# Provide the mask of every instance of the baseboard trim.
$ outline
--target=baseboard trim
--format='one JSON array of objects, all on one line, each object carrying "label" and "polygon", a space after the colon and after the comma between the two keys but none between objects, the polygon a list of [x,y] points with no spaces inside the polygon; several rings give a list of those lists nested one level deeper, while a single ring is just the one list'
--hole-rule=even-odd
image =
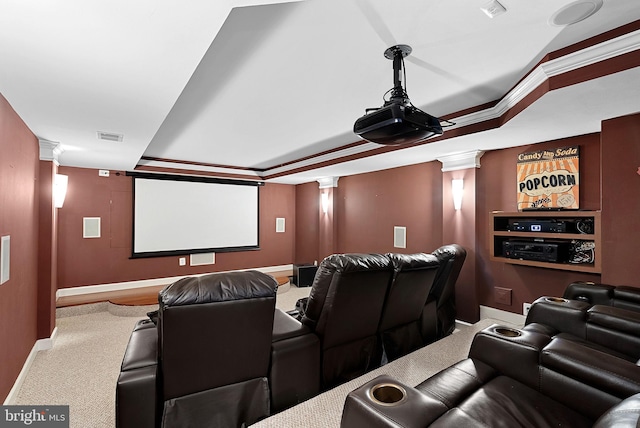
[{"label": "baseboard trim", "polygon": [[13,405],[29,370],[35,359],[38,352],[42,350],[47,350],[52,348],[55,342],[55,339],[57,335],[57,327],[55,327],[49,338],[40,339],[36,341],[25,361],[21,370],[3,404],[4,405]]},{"label": "baseboard trim", "polygon": [[458,329],[461,327],[467,327],[473,325],[473,324],[468,322],[456,319],[455,322],[455,328]]},{"label": "baseboard trim", "polygon": [[[185,274],[180,276],[133,281],[106,284],[92,285],[58,289],[56,293],[56,300],[62,297],[73,296],[105,292],[117,291],[154,286],[170,284],[186,276]],[[293,271],[293,264],[288,265],[272,266],[260,268],[245,269],[241,269],[229,271],[224,271],[227,272],[252,270],[256,270],[267,273],[282,271]],[[215,272],[208,272],[206,273],[187,275],[189,276],[200,276]]]},{"label": "baseboard trim", "polygon": [[526,319],[524,315],[514,313],[486,306],[480,305],[480,319],[490,318],[516,325],[520,326],[524,325]]}]

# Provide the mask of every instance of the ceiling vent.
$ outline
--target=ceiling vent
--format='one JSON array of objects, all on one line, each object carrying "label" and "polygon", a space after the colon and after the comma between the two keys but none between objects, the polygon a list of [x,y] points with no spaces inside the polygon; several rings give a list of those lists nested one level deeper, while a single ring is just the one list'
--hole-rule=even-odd
[{"label": "ceiling vent", "polygon": [[107,141],[116,142],[122,142],[124,137],[123,134],[121,134],[105,132],[98,131],[97,134],[98,139]]},{"label": "ceiling vent", "polygon": [[492,0],[492,1],[483,6],[481,9],[488,17],[492,18],[496,16],[500,15],[506,12],[506,11],[505,7],[496,0]]}]

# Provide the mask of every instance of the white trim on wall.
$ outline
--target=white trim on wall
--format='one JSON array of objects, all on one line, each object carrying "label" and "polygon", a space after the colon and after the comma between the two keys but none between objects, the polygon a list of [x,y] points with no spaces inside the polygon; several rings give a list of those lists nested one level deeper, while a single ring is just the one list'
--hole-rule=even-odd
[{"label": "white trim on wall", "polygon": [[490,318],[509,323],[519,326],[524,326],[525,320],[526,319],[524,315],[514,313],[486,306],[480,305],[480,319]]},{"label": "white trim on wall", "polygon": [[35,359],[38,352],[42,350],[47,350],[53,347],[57,333],[57,327],[55,327],[49,338],[41,339],[36,341],[23,366],[14,384],[2,405],[12,405],[15,401],[28,372]]},{"label": "white trim on wall", "polygon": [[[210,273],[224,273],[222,272],[208,272],[208,273],[184,275],[162,278],[123,282],[107,284],[93,285],[58,289],[56,293],[56,299],[63,297],[96,293],[103,292],[116,291],[170,284],[186,276],[199,276],[206,275]],[[293,264],[288,265],[272,266],[268,267],[248,269],[240,269],[234,271],[257,270],[266,273],[293,270]],[[224,271],[228,273],[233,271]]]}]

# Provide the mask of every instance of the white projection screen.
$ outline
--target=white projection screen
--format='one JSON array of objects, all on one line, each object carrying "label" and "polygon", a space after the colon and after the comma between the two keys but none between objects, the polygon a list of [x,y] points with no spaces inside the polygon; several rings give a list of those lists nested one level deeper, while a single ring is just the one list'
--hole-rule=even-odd
[{"label": "white projection screen", "polygon": [[129,173],[133,178],[133,235],[132,258],[164,256],[196,253],[252,250],[259,249],[259,186],[263,184],[259,182],[157,174]]}]

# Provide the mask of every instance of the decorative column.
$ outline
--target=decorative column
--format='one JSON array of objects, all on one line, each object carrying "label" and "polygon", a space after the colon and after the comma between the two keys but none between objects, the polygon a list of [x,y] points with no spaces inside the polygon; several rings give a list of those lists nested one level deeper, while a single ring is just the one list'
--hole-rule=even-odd
[{"label": "decorative column", "polygon": [[319,209],[319,249],[318,254],[321,259],[337,252],[337,189],[339,177],[329,177],[317,180],[319,183],[319,196],[320,200]]},{"label": "decorative column", "polygon": [[38,339],[46,339],[51,337],[55,326],[56,295],[57,289],[57,210],[54,206],[53,191],[55,177],[58,171],[58,158],[63,151],[59,143],[40,139],[39,143],[40,147],[39,178],[38,188],[39,198],[39,223],[38,246],[38,282],[37,305],[38,310],[37,327]]},{"label": "decorative column", "polygon": [[467,255],[459,277],[456,284],[456,300],[457,318],[464,321],[473,323],[479,321],[479,302],[476,287],[476,187],[476,172],[480,165],[480,158],[485,152],[477,150],[448,156],[437,159],[443,164],[442,196],[443,222],[442,228],[443,236],[443,244],[457,243],[466,249]]}]

